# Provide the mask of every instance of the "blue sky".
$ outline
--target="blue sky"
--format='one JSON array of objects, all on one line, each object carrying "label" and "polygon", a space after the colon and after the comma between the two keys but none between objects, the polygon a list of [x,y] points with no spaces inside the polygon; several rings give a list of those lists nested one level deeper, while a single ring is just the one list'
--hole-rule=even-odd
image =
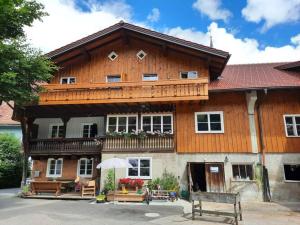
[{"label": "blue sky", "polygon": [[119,21],[120,19],[164,33],[208,45],[210,32],[214,41],[214,47],[228,51],[232,54],[230,63],[244,63],[300,60],[300,0],[142,0],[91,0],[87,1],[81,0],[39,0],[45,7],[50,16],[44,19],[44,23],[36,22],[33,27],[27,29],[27,34],[33,45],[45,51],[49,51],[102,29]]}]

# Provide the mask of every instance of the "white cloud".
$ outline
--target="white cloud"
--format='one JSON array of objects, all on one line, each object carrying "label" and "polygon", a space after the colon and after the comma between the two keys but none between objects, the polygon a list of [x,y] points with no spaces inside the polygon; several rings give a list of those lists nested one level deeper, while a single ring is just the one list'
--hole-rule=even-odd
[{"label": "white cloud", "polygon": [[210,31],[213,37],[213,43],[215,48],[220,49],[227,51],[232,54],[229,62],[230,64],[243,63],[251,63],[274,62],[291,61],[295,61],[300,59],[300,34],[290,39],[294,45],[289,44],[279,47],[267,46],[261,50],[259,47],[259,42],[255,39],[245,38],[243,39],[235,37],[234,35],[224,28],[219,27],[217,23],[213,22],[207,29],[207,32],[201,32],[191,28],[187,29],[183,29],[180,27],[178,27],[166,30],[166,33],[188,40],[196,42],[205,45],[209,45],[209,39]]},{"label": "white cloud", "polygon": [[215,20],[222,20],[227,21],[232,15],[230,11],[226,9],[221,8],[221,0],[197,0],[197,1],[193,3],[193,7],[203,14],[208,16],[210,19]]},{"label": "white cloud", "polygon": [[252,22],[258,23],[264,20],[264,24],[262,28],[262,32],[278,24],[283,24],[283,23],[299,21],[300,19],[300,0],[247,0],[247,4],[246,7],[242,9],[242,14],[245,19]]},{"label": "white cloud", "polygon": [[84,12],[75,7],[74,0],[38,0],[45,5],[45,9],[49,14],[49,16],[43,18],[43,22],[35,21],[32,27],[27,27],[25,30],[30,43],[34,46],[37,47],[46,52],[57,48],[93,33],[119,22],[120,20],[131,21],[132,17],[132,11],[131,6],[126,4],[123,0],[109,1],[105,1],[104,3],[100,4],[95,1],[89,1],[85,4],[90,8],[90,12]]},{"label": "white cloud", "polygon": [[150,13],[147,17],[147,21],[148,20],[151,22],[157,22],[159,20],[160,16],[160,12],[158,8],[153,8]]}]

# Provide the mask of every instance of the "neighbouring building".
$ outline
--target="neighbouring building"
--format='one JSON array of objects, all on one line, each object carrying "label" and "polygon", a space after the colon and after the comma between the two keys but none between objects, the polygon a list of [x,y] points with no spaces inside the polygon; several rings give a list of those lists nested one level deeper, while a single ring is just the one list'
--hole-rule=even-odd
[{"label": "neighbouring building", "polygon": [[22,139],[22,133],[20,123],[16,121],[12,120],[13,110],[11,107],[4,102],[2,102],[2,104],[0,106],[0,133],[9,133],[15,135],[17,138]]},{"label": "neighbouring building", "polygon": [[261,199],[261,164],[267,167],[272,200],[300,200],[300,62],[235,65],[226,65],[230,57],[230,53],[159,33],[127,23],[121,22],[108,28],[62,47],[47,54],[60,68],[49,84],[43,85],[47,91],[41,93],[38,104],[27,106],[25,111],[30,131],[29,150],[33,161],[33,180],[63,180],[74,179],[78,176],[93,179],[100,176],[102,186],[106,176],[107,170],[97,171],[95,166],[103,160],[114,157],[125,158],[132,164],[133,168],[117,170],[117,178],[128,177],[140,178],[148,180],[161,176],[164,170],[175,173],[182,189],[198,191],[240,191],[243,197],[249,199]]}]

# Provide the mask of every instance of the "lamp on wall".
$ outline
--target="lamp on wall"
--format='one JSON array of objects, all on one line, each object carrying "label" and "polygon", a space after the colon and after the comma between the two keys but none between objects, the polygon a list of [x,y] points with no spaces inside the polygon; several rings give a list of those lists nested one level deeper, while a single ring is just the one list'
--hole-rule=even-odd
[{"label": "lamp on wall", "polygon": [[229,161],[229,159],[226,155],[224,161],[226,163],[230,162]]}]

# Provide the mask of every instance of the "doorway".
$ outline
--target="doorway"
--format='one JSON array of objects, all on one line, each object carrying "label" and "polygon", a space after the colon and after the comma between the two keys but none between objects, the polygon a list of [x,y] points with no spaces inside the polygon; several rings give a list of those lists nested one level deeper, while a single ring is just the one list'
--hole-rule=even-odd
[{"label": "doorway", "polygon": [[222,163],[205,163],[191,162],[187,164],[189,191],[198,192],[196,191],[209,192],[224,192],[225,188],[224,187],[225,183],[224,172],[224,164]]}]

